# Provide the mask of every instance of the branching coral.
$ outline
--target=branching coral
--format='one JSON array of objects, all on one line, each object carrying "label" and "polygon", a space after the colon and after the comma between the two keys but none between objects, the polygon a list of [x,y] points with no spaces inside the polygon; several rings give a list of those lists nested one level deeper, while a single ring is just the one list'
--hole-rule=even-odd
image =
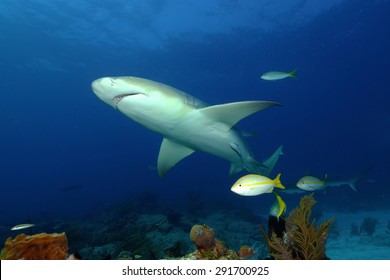
[{"label": "branching coral", "polygon": [[312,195],[309,196],[305,196],[301,199],[299,207],[295,208],[286,219],[286,230],[283,237],[279,237],[273,232],[269,237],[262,228],[261,230],[266,239],[270,255],[276,259],[300,259],[313,260],[326,259],[325,246],[328,236],[329,227],[330,227],[334,219],[333,218],[325,221],[316,227],[315,225],[315,221],[310,219],[312,213],[311,209],[316,202]]},{"label": "branching coral", "polygon": [[[267,243],[270,254],[274,259],[281,260],[290,260],[294,259],[293,256],[292,251],[289,247],[289,245],[285,243],[283,239],[277,237],[275,233],[272,233],[271,238],[267,238]],[[261,230],[263,230],[262,227]]]},{"label": "branching coral", "polygon": [[1,252],[0,259],[5,260],[16,260],[20,259],[29,260],[65,260],[68,255],[68,242],[65,233],[57,234],[58,233],[50,234],[43,233],[30,236],[23,234],[18,235],[13,239],[10,237],[6,240],[4,248]]}]

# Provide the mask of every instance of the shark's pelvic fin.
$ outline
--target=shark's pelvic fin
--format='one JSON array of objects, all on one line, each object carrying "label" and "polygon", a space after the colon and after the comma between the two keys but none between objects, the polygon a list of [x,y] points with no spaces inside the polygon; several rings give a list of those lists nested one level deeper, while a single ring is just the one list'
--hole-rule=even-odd
[{"label": "shark's pelvic fin", "polygon": [[160,177],[163,177],[169,169],[176,165],[179,161],[192,154],[195,151],[192,149],[172,141],[166,138],[164,138],[162,143],[160,147],[160,150],[158,158],[158,172]]},{"label": "shark's pelvic fin", "polygon": [[217,122],[221,122],[227,125],[227,130],[231,129],[234,125],[242,119],[258,111],[260,111],[273,106],[282,105],[276,102],[262,101],[244,101],[242,102],[238,102],[223,104],[212,106],[206,107],[198,110],[203,114],[209,118]]},{"label": "shark's pelvic fin", "polygon": [[242,164],[236,163],[231,163],[229,173],[230,177],[231,176],[242,171],[243,169]]}]

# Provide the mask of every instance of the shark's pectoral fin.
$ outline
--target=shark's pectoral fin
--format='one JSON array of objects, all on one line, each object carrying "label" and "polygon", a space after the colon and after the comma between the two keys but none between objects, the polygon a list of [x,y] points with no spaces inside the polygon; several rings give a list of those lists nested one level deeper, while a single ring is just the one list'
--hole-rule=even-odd
[{"label": "shark's pectoral fin", "polygon": [[240,146],[236,143],[232,142],[228,144],[230,145],[230,146],[233,151],[238,155],[242,162],[242,154]]},{"label": "shark's pectoral fin", "polygon": [[162,178],[168,170],[174,166],[181,160],[190,155],[194,152],[194,150],[165,138],[164,138],[162,143],[160,147],[160,150],[158,158],[158,173]]},{"label": "shark's pectoral fin", "polygon": [[237,122],[246,117],[258,111],[260,111],[270,107],[279,105],[281,104],[273,102],[267,101],[242,101],[244,102],[239,102],[223,104],[212,106],[206,107],[198,110],[203,114],[209,118],[214,121],[219,122],[226,124],[228,129],[234,126]]}]

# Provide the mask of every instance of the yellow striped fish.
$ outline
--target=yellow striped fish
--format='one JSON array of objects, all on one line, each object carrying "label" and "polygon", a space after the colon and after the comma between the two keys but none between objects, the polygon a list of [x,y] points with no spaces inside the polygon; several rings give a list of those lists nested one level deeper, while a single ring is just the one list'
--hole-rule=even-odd
[{"label": "yellow striped fish", "polygon": [[313,176],[303,176],[298,182],[296,186],[301,189],[307,191],[314,191],[318,190],[323,189],[326,187],[325,182],[327,176],[326,175],[324,180],[322,180]]},{"label": "yellow striped fish", "polygon": [[280,180],[280,172],[273,180],[267,177],[261,175],[255,174],[249,174],[242,177],[235,182],[231,188],[231,191],[243,196],[256,196],[265,193],[271,193],[275,188],[285,189]]}]

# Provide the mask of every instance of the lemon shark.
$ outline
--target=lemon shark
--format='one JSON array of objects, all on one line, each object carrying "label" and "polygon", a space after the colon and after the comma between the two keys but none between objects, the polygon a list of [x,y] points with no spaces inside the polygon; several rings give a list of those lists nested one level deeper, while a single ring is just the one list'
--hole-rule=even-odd
[{"label": "lemon shark", "polygon": [[158,173],[161,177],[180,161],[198,150],[208,153],[227,160],[231,163],[230,171],[231,175],[244,170],[257,174],[268,175],[272,170],[282,152],[281,146],[265,162],[267,166],[255,160],[250,149],[241,132],[234,127],[240,120],[254,113],[280,104],[268,101],[244,101],[210,106],[197,98],[165,84],[142,78],[127,76],[120,77],[103,77],[92,82],[92,89],[99,99],[111,106],[131,119],[149,129],[162,135],[163,139],[160,149],[157,162]]}]

